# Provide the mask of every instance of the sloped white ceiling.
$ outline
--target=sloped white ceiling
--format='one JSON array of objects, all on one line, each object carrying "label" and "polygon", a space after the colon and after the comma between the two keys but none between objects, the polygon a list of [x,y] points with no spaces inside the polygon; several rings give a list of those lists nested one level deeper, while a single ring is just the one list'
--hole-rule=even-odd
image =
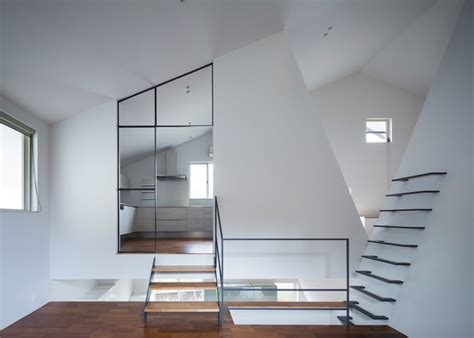
[{"label": "sloped white ceiling", "polygon": [[[307,87],[313,89],[362,69],[369,74],[419,93],[425,92],[438,65],[455,17],[455,9],[462,0],[445,1],[434,10],[435,0],[348,0],[326,1],[259,0],[157,1],[134,1],[0,0],[3,4],[0,33],[3,29],[3,44],[0,39],[0,65],[1,72],[0,93],[49,122],[56,122],[104,102],[123,97],[208,63],[218,56],[280,31],[286,29],[295,55]],[[412,48],[414,44],[420,45],[420,38],[426,47]],[[327,37],[322,37],[329,26],[333,27]],[[400,50],[404,50],[404,56],[399,58]],[[414,24],[413,33],[407,29]],[[435,13],[426,13],[431,7]]]},{"label": "sloped white ceiling", "polygon": [[426,96],[443,57],[463,4],[464,0],[454,0],[450,1],[439,1],[434,5],[412,24],[405,28],[401,34],[374,57],[370,61],[363,69],[364,73],[410,91],[422,97]]},{"label": "sloped white ceiling", "polygon": [[[293,50],[308,88],[312,90],[346,76],[360,69],[375,55],[390,43],[399,33],[432,5],[434,1],[369,1],[336,1],[332,3],[324,2],[324,12],[319,11],[320,2],[296,6],[290,12],[287,28]],[[325,38],[324,33],[329,33]],[[328,31],[329,26],[333,28]]]},{"label": "sloped white ceiling", "polygon": [[235,2],[213,0],[196,2],[164,1],[21,1],[5,0],[2,22],[5,29],[4,58],[5,68],[3,94],[50,122],[55,122],[103,102],[123,97],[203,65],[210,62],[216,54],[235,49],[283,29],[280,6],[269,3],[251,4],[239,1]]}]

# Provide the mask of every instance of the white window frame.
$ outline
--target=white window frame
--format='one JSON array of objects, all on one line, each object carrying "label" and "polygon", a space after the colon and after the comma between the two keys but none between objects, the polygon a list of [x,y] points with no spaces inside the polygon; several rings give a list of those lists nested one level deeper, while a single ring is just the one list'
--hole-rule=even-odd
[{"label": "white window frame", "polygon": [[[375,144],[380,143],[378,144],[391,143],[392,141],[392,119],[390,118],[366,118],[365,125],[365,137],[366,143]],[[385,131],[371,131],[367,130],[367,123],[369,122],[381,122],[385,123],[386,128]],[[380,142],[368,142],[367,139],[367,134],[374,134],[372,135],[382,134],[386,136],[386,141]]]},{"label": "white window frame", "polygon": [[[209,185],[209,165],[213,165],[213,162],[190,162],[189,165],[189,171],[190,175],[189,180],[189,196],[188,196],[190,200],[209,200],[214,198],[214,196],[210,196]],[[191,166],[194,165],[206,165],[206,188],[207,192],[206,193],[207,197],[205,198],[192,198],[191,195],[191,183],[192,179],[191,174]]]},{"label": "white window frame", "polygon": [[12,129],[22,134],[23,136],[23,167],[24,165],[22,185],[23,194],[22,208],[3,208],[0,204],[0,210],[15,211],[32,211],[32,184],[33,174],[32,176],[33,168],[33,138],[36,132],[34,129],[25,124],[2,111],[0,111],[0,124]]}]

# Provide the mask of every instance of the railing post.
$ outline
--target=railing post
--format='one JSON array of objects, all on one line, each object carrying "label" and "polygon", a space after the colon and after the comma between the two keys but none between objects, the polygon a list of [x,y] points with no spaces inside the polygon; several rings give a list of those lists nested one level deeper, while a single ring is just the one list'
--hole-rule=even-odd
[{"label": "railing post", "polygon": [[347,238],[346,241],[346,292],[346,325],[348,326],[350,322],[349,314],[350,314],[350,279],[349,258],[349,238]]},{"label": "railing post", "polygon": [[220,326],[222,326],[224,322],[225,312],[224,314],[225,309],[224,300],[224,240],[222,236],[221,237],[221,276],[220,280],[221,286],[221,290],[220,297],[221,295],[220,310],[221,315],[220,320]]}]

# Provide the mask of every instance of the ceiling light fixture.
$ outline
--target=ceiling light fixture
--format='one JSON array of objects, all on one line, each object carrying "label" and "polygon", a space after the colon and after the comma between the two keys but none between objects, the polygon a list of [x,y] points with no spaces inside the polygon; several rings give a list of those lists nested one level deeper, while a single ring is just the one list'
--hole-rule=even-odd
[{"label": "ceiling light fixture", "polygon": [[327,30],[323,35],[323,37],[327,37],[329,33],[329,30],[330,32],[333,28],[332,24],[331,26],[328,27]]}]

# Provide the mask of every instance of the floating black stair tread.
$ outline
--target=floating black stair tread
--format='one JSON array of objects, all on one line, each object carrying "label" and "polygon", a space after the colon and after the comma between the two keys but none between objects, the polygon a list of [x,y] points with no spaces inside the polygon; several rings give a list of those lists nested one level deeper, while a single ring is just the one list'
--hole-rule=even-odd
[{"label": "floating black stair tread", "polygon": [[448,173],[446,172],[429,172],[425,173],[408,176],[393,179],[391,180],[395,182],[398,181],[407,181],[411,179],[416,178],[428,176],[437,175],[445,175]]},{"label": "floating black stair tread", "polygon": [[385,225],[374,225],[373,227],[387,228],[394,229],[399,229],[416,230],[424,230],[425,228],[426,227],[416,226],[403,226]]},{"label": "floating black stair tread", "polygon": [[391,197],[398,197],[406,195],[421,194],[435,193],[439,193],[441,191],[437,190],[420,190],[418,191],[411,191],[395,193],[387,194],[384,196]]},{"label": "floating black stair tread", "polygon": [[398,243],[386,242],[382,240],[368,240],[369,243],[372,243],[386,245],[402,247],[413,248],[417,248],[418,246],[419,245],[413,244],[402,244]]},{"label": "floating black stair tread", "polygon": [[354,326],[354,323],[350,320],[354,319],[350,316],[348,317],[346,316],[337,316],[338,320],[343,324],[345,325]]},{"label": "floating black stair tread", "polygon": [[372,274],[372,272],[371,271],[361,270],[356,270],[356,273],[362,274],[362,275],[376,279],[390,284],[403,284],[403,281],[399,280],[393,280],[389,279],[376,275]]},{"label": "floating black stair tread", "polygon": [[373,293],[366,290],[365,286],[351,286],[351,288],[356,290],[364,294],[381,302],[396,302],[396,300],[394,298],[384,297],[379,296]]},{"label": "floating black stair tread", "polygon": [[380,212],[396,212],[413,211],[424,211],[429,212],[427,211],[432,211],[432,208],[402,208],[398,209],[381,209]]},{"label": "floating black stair tread", "polygon": [[357,305],[352,305],[351,308],[363,314],[373,320],[388,320],[388,317],[381,315],[375,315],[368,311],[364,309]]},{"label": "floating black stair tread", "polygon": [[385,263],[393,265],[402,266],[410,266],[411,264],[412,263],[404,262],[399,262],[383,259],[375,255],[362,255],[363,258],[369,259]]}]

